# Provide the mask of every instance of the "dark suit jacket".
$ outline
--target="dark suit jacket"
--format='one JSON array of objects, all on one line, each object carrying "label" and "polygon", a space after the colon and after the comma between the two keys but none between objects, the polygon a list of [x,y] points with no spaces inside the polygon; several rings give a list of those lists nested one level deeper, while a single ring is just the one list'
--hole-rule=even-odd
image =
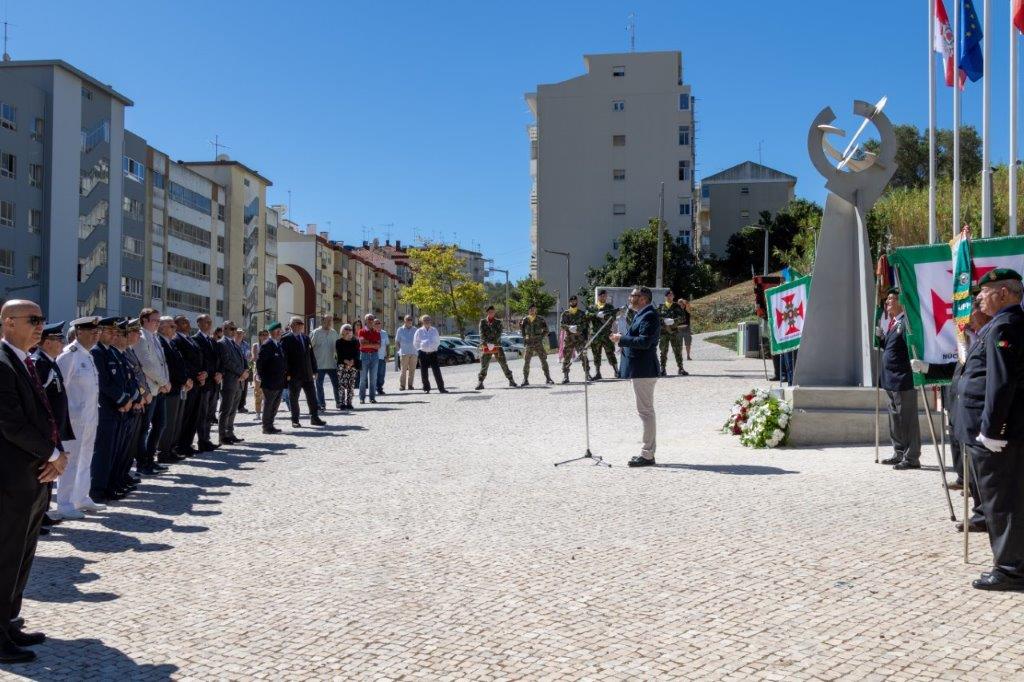
[{"label": "dark suit jacket", "polygon": [[112,347],[105,347],[98,342],[90,351],[97,371],[99,383],[99,403],[101,407],[117,410],[132,400],[132,393],[129,389],[129,378],[128,373],[118,354]]},{"label": "dark suit jacket", "polygon": [[201,371],[205,371],[204,367],[202,351],[194,339],[186,338],[179,334],[175,334],[170,343],[180,354],[184,361],[188,378],[192,379],[198,388],[198,375]]},{"label": "dark suit jacket", "polygon": [[901,316],[892,330],[888,330],[882,337],[882,365],[880,371],[880,388],[891,391],[905,391],[914,389],[908,346],[905,339],[907,326],[906,316]]},{"label": "dark suit jacket", "polygon": [[184,385],[189,378],[188,369],[184,359],[174,345],[164,337],[160,335],[160,343],[165,355],[165,359],[168,367],[169,378],[172,391],[179,391]]},{"label": "dark suit jacket", "polygon": [[[51,439],[51,426],[46,406],[31,382],[27,368],[8,345],[0,343],[0,430],[0,487],[6,491],[21,493],[36,494],[41,484],[37,481],[38,469],[48,461],[52,454],[55,446]],[[0,524],[7,511],[0,511]]]},{"label": "dark suit jacket", "polygon": [[223,375],[224,386],[231,388],[237,386],[239,377],[247,368],[247,364],[242,356],[242,351],[233,341],[225,337],[214,344],[218,357],[219,370]]},{"label": "dark suit jacket", "polygon": [[299,335],[290,333],[283,336],[281,340],[281,346],[284,352],[287,365],[287,372],[292,381],[310,381],[314,378],[317,367],[310,340],[305,334]]},{"label": "dark suit jacket", "polygon": [[37,375],[45,392],[58,427],[58,432],[62,441],[69,441],[75,439],[70,419],[66,389],[64,379],[56,362],[51,360],[41,349],[37,349],[32,355]]},{"label": "dark suit jacket", "polygon": [[214,374],[222,371],[220,358],[215,342],[209,339],[202,334],[198,332],[192,336],[192,340],[197,344],[201,352],[202,364],[202,371],[206,371],[209,377],[204,388],[211,389],[216,386],[213,377]]},{"label": "dark suit jacket", "polygon": [[623,352],[619,372],[620,378],[654,378],[660,375],[657,353],[661,327],[660,317],[657,311],[652,305],[648,305],[634,316],[627,331],[619,340],[619,345]]},{"label": "dark suit jacket", "polygon": [[284,390],[287,386],[287,364],[283,350],[272,339],[268,339],[260,347],[256,363],[258,373],[263,390]]},{"label": "dark suit jacket", "polygon": [[956,415],[953,421],[955,437],[962,443],[973,445],[979,433],[989,438],[1017,442],[1024,440],[1024,311],[1018,305],[1000,312],[980,330],[978,337],[969,350],[956,389]]}]

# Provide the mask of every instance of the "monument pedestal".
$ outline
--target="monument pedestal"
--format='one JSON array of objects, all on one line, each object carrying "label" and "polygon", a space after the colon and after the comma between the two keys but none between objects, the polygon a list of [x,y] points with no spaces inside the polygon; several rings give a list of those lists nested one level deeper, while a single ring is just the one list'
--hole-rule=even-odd
[{"label": "monument pedestal", "polygon": [[[796,386],[782,389],[783,397],[793,406],[788,443],[792,446],[833,446],[850,445],[873,446],[875,442],[875,417],[876,389],[872,387],[812,387]],[[887,458],[891,453],[891,444],[886,395],[884,390],[881,395],[879,438],[882,451]],[[925,410],[918,392],[918,410],[922,443],[932,443]],[[941,415],[933,410],[932,417],[936,435],[941,439]]]}]

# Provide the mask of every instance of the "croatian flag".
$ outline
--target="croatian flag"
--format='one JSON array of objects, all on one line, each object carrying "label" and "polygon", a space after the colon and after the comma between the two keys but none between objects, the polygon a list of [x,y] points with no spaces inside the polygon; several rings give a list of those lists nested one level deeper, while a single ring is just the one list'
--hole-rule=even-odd
[{"label": "croatian flag", "polygon": [[[942,56],[945,67],[945,82],[947,86],[953,86],[954,58],[953,32],[942,0],[935,0],[935,34],[933,38],[933,49]],[[962,89],[965,79],[965,75],[961,72],[960,84]]]}]

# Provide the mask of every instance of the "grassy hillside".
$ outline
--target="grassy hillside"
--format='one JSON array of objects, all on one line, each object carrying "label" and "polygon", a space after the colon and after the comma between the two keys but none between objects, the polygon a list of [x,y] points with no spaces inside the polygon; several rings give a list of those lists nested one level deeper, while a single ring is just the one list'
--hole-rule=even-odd
[{"label": "grassy hillside", "polygon": [[757,319],[755,313],[753,283],[746,281],[692,301],[692,324],[694,333],[722,330],[734,330],[739,322]]}]

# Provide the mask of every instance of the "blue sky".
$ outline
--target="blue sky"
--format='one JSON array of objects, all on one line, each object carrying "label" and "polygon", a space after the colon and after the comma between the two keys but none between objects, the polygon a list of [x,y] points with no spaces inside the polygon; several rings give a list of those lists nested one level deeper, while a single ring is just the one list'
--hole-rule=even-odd
[{"label": "blue sky", "polygon": [[[927,125],[927,0],[833,0],[618,2],[595,0],[508,2],[432,1],[355,2],[179,1],[168,3],[4,0],[12,24],[10,50],[15,59],[62,58],[113,86],[137,102],[127,115],[127,126],[176,159],[212,159],[211,139],[218,133],[231,155],[272,179],[270,203],[284,203],[290,188],[295,220],[316,223],[337,239],[359,242],[365,232],[412,242],[417,235],[475,244],[515,276],[526,275],[529,263],[529,168],[525,127],[532,119],[522,97],[539,83],[557,82],[583,73],[582,54],[627,50],[626,16],[637,12],[638,50],[682,50],[684,77],[697,97],[697,178],[749,159],[756,160],[762,140],[764,163],[798,177],[797,195],[823,201],[822,181],[806,159],[806,128],[821,107],[831,104],[843,127],[854,128],[850,100],[889,97],[887,112],[894,122]],[[1008,158],[1008,3],[996,0],[993,15],[993,161]],[[964,121],[981,127],[981,83],[969,85],[964,98]],[[940,87],[939,127],[951,126],[950,89]]]}]

